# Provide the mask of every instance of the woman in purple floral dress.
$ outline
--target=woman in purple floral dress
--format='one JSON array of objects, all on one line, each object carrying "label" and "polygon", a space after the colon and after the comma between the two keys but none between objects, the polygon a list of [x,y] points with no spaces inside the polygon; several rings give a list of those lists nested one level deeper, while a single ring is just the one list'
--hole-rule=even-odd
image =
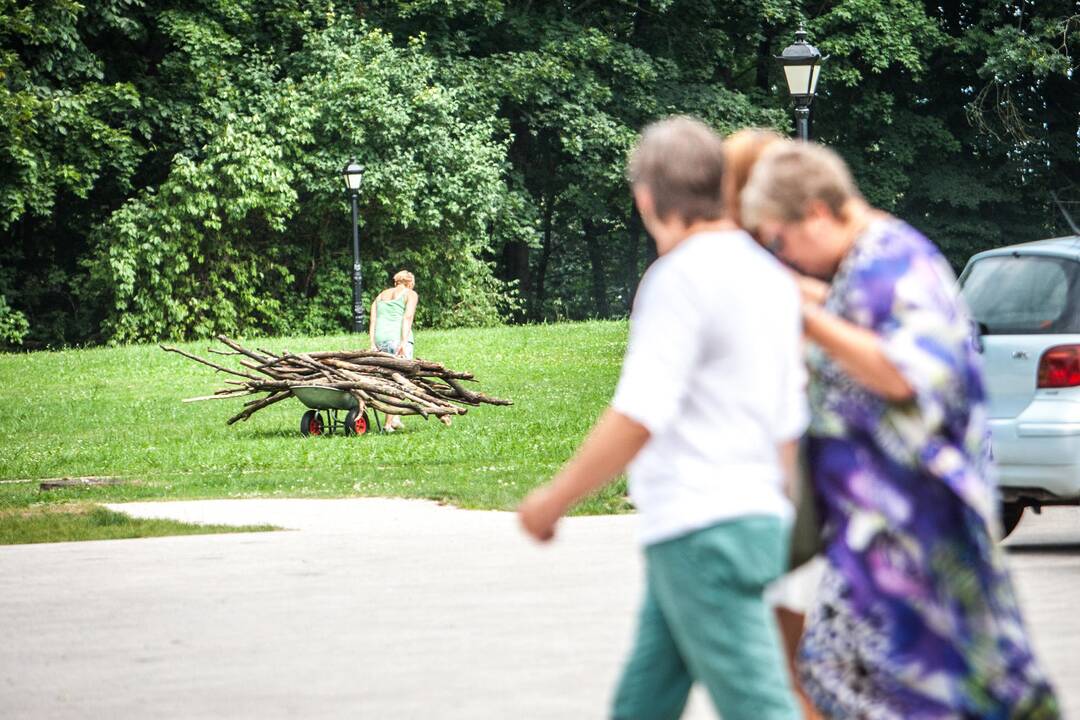
[{"label": "woman in purple floral dress", "polygon": [[765,152],[742,196],[744,212],[781,259],[802,273],[813,417],[807,440],[807,458],[822,520],[827,570],[806,627],[799,658],[801,683],[825,717],[850,719],[1058,718],[1055,696],[1034,658],[1008,574],[994,540],[997,526],[993,471],[988,459],[985,392],[968,320],[949,267],[936,247],[911,226],[872,209],[861,199],[843,162],[828,149],[804,143],[786,143]]}]

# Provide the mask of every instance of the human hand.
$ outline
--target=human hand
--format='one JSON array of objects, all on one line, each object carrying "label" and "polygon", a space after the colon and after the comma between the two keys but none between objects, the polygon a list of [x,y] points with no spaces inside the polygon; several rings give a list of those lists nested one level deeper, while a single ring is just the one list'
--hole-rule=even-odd
[{"label": "human hand", "polygon": [[404,358],[406,353],[405,352],[405,343],[401,343],[398,347],[395,353],[396,356]]},{"label": "human hand", "polygon": [[561,504],[554,495],[549,485],[533,490],[518,507],[518,517],[524,532],[539,542],[547,542],[554,538],[556,525],[563,514],[564,510]]},{"label": "human hand", "polygon": [[792,275],[795,281],[799,291],[801,300],[804,305],[815,306],[819,306],[823,305],[828,294],[830,287],[827,283],[816,278],[811,277],[792,271]]}]

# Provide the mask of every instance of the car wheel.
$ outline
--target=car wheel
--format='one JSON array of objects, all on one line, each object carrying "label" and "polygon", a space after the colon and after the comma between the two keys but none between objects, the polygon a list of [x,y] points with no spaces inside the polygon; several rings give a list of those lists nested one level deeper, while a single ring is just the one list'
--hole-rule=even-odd
[{"label": "car wheel", "polygon": [[1016,502],[1006,502],[1001,504],[1000,517],[1002,528],[1002,539],[1007,538],[1015,529],[1019,523],[1026,507]]}]

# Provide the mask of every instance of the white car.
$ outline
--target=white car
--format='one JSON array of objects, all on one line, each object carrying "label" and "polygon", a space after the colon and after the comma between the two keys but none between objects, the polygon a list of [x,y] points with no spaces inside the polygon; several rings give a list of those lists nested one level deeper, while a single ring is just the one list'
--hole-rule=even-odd
[{"label": "white car", "polygon": [[971,257],[960,279],[963,294],[977,323],[987,382],[993,455],[998,467],[1004,531],[1007,536],[1019,522],[1026,507],[1033,507],[1037,513],[1045,505],[1080,505],[1080,235],[1008,246],[979,253]]}]

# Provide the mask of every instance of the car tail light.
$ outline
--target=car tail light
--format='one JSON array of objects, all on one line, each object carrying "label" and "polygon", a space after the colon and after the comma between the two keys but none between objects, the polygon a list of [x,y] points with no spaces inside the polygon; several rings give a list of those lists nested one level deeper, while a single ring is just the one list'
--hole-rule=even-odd
[{"label": "car tail light", "polygon": [[1037,388],[1059,388],[1080,386],[1080,345],[1063,345],[1050,348],[1044,352],[1039,363]]}]

